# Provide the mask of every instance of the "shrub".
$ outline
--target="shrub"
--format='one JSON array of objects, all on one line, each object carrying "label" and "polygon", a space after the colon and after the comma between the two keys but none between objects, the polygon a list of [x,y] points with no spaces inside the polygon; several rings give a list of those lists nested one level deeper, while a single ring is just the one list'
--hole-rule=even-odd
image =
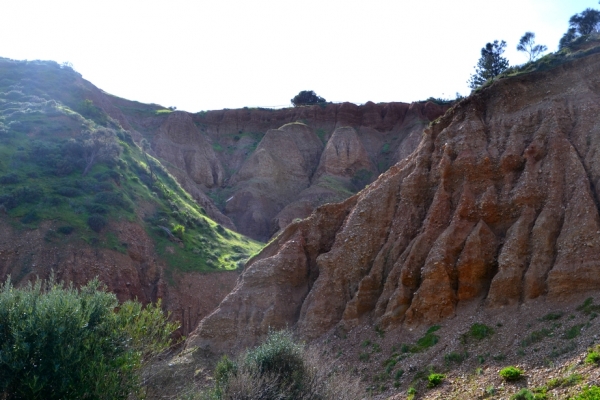
[{"label": "shrub", "polygon": [[72,226],[61,226],[57,228],[57,230],[58,232],[64,235],[68,235],[72,233],[74,231],[74,227]]},{"label": "shrub", "polygon": [[107,219],[103,216],[99,214],[92,214],[89,218],[88,216],[87,222],[88,226],[94,231],[98,233],[105,227],[107,223]]},{"label": "shrub", "polygon": [[571,399],[573,400],[595,400],[600,399],[600,387],[595,385],[594,385],[587,387],[583,388],[582,392],[576,396]]},{"label": "shrub", "polygon": [[508,366],[499,371],[499,375],[503,378],[508,381],[513,381],[521,379],[523,375],[523,371],[513,366]]},{"label": "shrub", "polygon": [[185,231],[185,227],[182,225],[178,224],[174,226],[172,230],[173,235],[174,235],[180,239],[184,239],[183,238]]},{"label": "shrub", "polygon": [[114,311],[118,304],[115,294],[104,292],[98,281],[94,280],[79,290],[56,283],[52,280],[45,282],[39,281],[21,289],[13,288],[9,280],[0,289],[0,319],[3,323],[0,332],[0,397],[7,400],[20,399],[128,399],[139,393],[140,385],[139,375],[141,368],[152,356],[165,349],[169,344],[169,336],[176,326],[167,322],[158,305],[142,308],[141,303],[127,302]]},{"label": "shrub", "polygon": [[509,398],[512,400],[535,400],[534,394],[529,390],[525,388],[524,388]]},{"label": "shrub", "polygon": [[432,346],[438,343],[439,337],[433,333],[442,327],[438,325],[434,325],[427,330],[424,336],[417,340],[417,344],[409,349],[411,352],[415,353],[423,351]]},{"label": "shrub", "polygon": [[294,341],[290,333],[286,331],[280,332],[271,332],[263,344],[251,350],[234,361],[223,357],[215,369],[215,383],[213,388],[204,393],[205,397],[218,400],[225,399],[324,399],[352,399],[361,398],[362,391],[357,381],[342,373],[329,365],[325,365],[318,355],[317,351],[308,349]]},{"label": "shrub", "polygon": [[474,338],[478,340],[481,340],[493,334],[494,330],[490,327],[484,324],[478,323],[474,323],[470,328],[468,333],[470,337]]},{"label": "shrub", "polygon": [[595,364],[599,364],[600,362],[600,352],[598,351],[590,351],[586,357],[585,361],[587,362],[585,363]]},{"label": "shrub", "polygon": [[437,386],[445,379],[445,375],[437,373],[431,373],[428,377],[428,387],[432,388],[433,387]]},{"label": "shrub", "polygon": [[565,339],[573,339],[579,336],[585,324],[576,324],[570,328],[565,331],[564,336]]},{"label": "shrub", "polygon": [[444,355],[444,359],[446,363],[451,363],[451,362],[459,364],[463,362],[467,355],[466,353],[451,352],[449,353]]},{"label": "shrub", "polygon": [[560,319],[564,314],[563,312],[556,312],[554,313],[552,312],[545,315],[538,320],[543,321],[552,321]]}]

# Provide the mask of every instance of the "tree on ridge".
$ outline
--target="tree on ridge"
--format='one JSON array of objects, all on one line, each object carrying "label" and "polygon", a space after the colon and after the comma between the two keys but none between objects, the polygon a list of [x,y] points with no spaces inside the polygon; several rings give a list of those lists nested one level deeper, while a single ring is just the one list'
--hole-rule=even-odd
[{"label": "tree on ridge", "polygon": [[538,44],[535,43],[535,33],[531,32],[526,32],[521,38],[517,46],[517,50],[527,53],[529,56],[529,62],[535,61],[541,54],[548,50],[547,46]]},{"label": "tree on ridge", "polygon": [[481,86],[488,80],[494,78],[506,70],[509,65],[509,60],[502,56],[506,47],[506,42],[496,40],[492,43],[487,43],[481,50],[481,56],[475,68],[476,72],[470,78],[467,83],[471,89],[474,89]]}]

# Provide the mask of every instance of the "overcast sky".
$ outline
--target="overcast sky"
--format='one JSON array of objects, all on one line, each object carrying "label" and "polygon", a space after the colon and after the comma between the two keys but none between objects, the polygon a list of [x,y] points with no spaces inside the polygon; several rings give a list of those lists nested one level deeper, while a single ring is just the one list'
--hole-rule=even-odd
[{"label": "overcast sky", "polygon": [[354,103],[399,101],[410,102],[433,97],[454,98],[456,93],[468,94],[467,81],[485,43],[496,39],[508,42],[506,54],[512,64],[521,64],[528,58],[514,49],[525,31],[535,31],[537,41],[555,51],[560,38],[567,29],[569,17],[589,7],[600,8],[597,0],[410,0],[342,0],[168,1],[142,0],[65,1],[61,0],[14,0],[3,4],[1,28],[0,56],[15,59],[68,61],[86,79],[107,92],[128,99],[191,111],[259,106],[289,106],[291,98],[301,90],[312,90],[329,101],[349,101]]}]

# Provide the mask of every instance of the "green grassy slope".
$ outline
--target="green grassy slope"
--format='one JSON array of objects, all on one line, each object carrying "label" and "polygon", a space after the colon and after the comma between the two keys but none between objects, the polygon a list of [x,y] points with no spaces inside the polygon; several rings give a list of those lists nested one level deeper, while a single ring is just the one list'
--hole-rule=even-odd
[{"label": "green grassy slope", "polygon": [[[78,241],[88,245],[103,247],[125,252],[125,244],[119,243],[113,230],[118,220],[140,224],[154,241],[156,252],[170,267],[185,271],[212,271],[236,269],[252,254],[260,249],[261,244],[223,228],[210,219],[158,161],[145,153],[131,138],[130,134],[94,104],[84,82],[75,71],[52,62],[22,62],[0,59],[0,213],[7,213],[9,223],[19,230],[35,229],[44,221],[52,221],[53,228],[46,236],[46,240],[60,243]],[[99,156],[92,161],[95,149]]]}]

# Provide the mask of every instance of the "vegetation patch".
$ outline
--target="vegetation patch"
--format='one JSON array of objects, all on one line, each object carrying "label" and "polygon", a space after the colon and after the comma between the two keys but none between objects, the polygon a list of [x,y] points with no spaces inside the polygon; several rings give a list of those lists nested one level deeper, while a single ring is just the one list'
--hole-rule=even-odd
[{"label": "vegetation patch", "polygon": [[515,381],[521,379],[523,376],[523,371],[513,366],[509,366],[500,370],[499,373],[500,376],[507,381]]}]

